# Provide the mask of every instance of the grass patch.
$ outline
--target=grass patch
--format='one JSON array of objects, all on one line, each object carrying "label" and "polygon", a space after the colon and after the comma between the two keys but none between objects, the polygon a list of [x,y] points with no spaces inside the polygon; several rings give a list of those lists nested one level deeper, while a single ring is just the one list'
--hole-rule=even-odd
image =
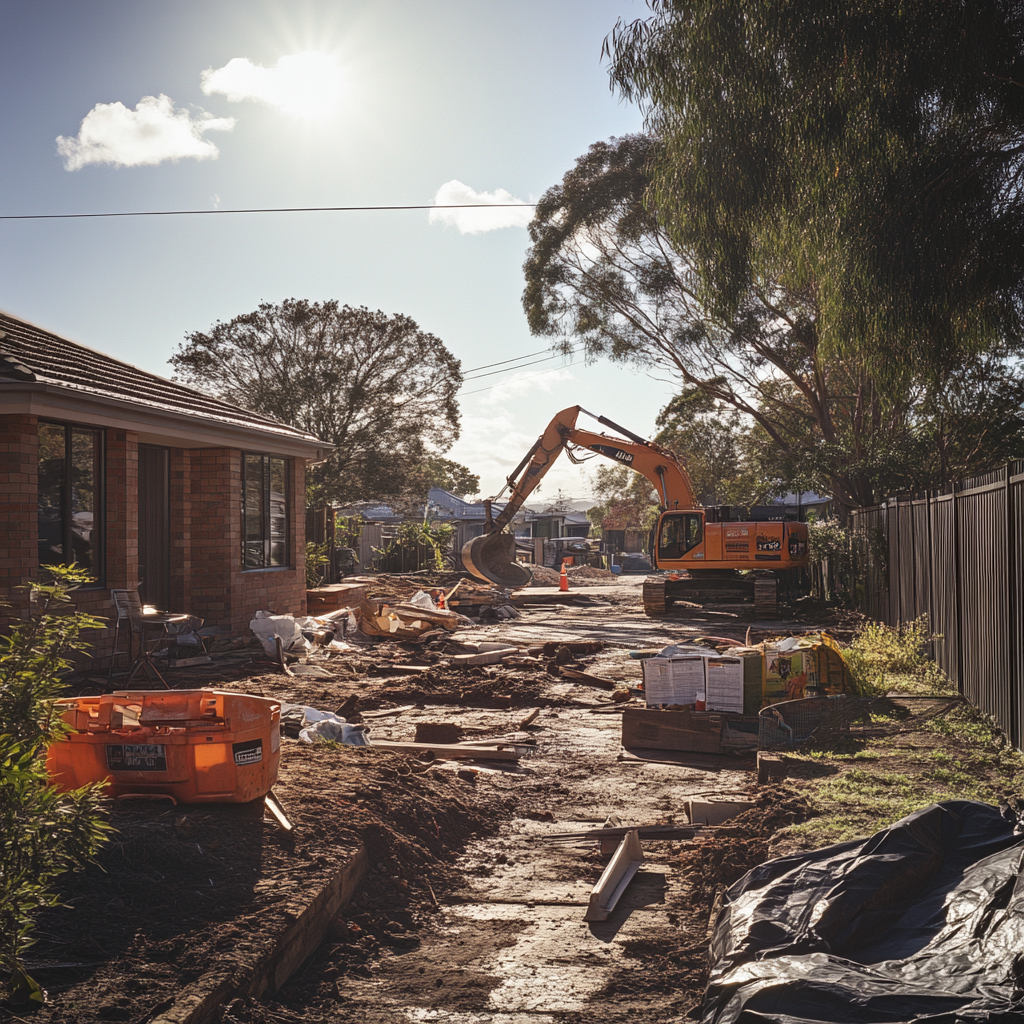
[{"label": "grass patch", "polygon": [[[831,743],[786,754],[792,763],[791,779],[816,816],[777,835],[776,844],[810,847],[864,838],[928,804],[950,800],[969,800],[998,804],[1014,797],[1024,803],[1024,755],[1010,746],[996,722],[966,703],[927,721],[899,727],[899,718],[873,716],[873,724],[897,727],[886,735],[860,738],[838,737]],[[924,652],[931,637],[925,617],[898,628],[870,623],[846,652],[857,692],[863,695],[892,694],[944,697],[957,692],[943,672]]]}]

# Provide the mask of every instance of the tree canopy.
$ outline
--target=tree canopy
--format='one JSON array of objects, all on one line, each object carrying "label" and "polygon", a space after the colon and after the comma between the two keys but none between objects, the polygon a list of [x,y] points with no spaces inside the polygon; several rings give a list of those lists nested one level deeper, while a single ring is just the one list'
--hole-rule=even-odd
[{"label": "tree canopy", "polygon": [[950,370],[966,357],[986,351],[994,339],[1020,339],[1024,251],[1019,242],[1024,226],[1024,5],[1018,0],[974,0],[970,3],[858,0],[649,0],[652,17],[618,24],[606,43],[614,87],[644,106],[649,130],[659,138],[648,196],[670,240],[692,260],[701,300],[717,315],[728,319],[743,311],[752,288],[772,279],[815,304],[818,337],[828,353],[856,354],[881,381],[923,368]]},{"label": "tree canopy", "polygon": [[429,487],[436,484],[473,492],[479,480],[464,466],[442,457],[459,437],[458,390],[462,382],[460,363],[437,337],[420,329],[410,317],[329,302],[312,302],[292,298],[278,304],[262,303],[257,310],[214,325],[208,332],[192,332],[170,360],[179,377],[198,388],[300,428],[336,446],[327,462],[309,471],[309,499],[314,502],[395,499],[424,500]]},{"label": "tree canopy", "polygon": [[[730,503],[754,502],[774,481],[831,492],[844,507],[870,505],[887,492],[936,486],[957,475],[952,466],[984,469],[1024,452],[1024,421],[1014,396],[1023,394],[1010,346],[993,343],[988,353],[964,357],[950,365],[923,361],[892,374],[879,373],[873,353],[852,345],[830,351],[821,338],[822,313],[814,287],[795,288],[785,270],[750,278],[731,312],[710,298],[699,255],[668,234],[652,191],[651,169],[661,161],[661,142],[649,136],[631,136],[593,145],[561,181],[542,196],[530,229],[523,301],[531,329],[566,351],[582,343],[589,358],[607,356],[665,372],[680,386],[680,396],[662,415],[663,442],[689,458],[701,452],[710,473],[725,472],[735,485],[718,489]],[[720,428],[734,435],[717,443],[733,448],[728,467],[714,454],[709,431]],[[706,497],[717,488],[706,478],[698,485]]]}]

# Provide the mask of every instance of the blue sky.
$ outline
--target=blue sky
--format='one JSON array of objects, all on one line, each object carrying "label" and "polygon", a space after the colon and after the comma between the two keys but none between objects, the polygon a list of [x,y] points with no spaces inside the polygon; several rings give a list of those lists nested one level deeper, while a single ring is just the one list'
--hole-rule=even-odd
[{"label": "blue sky", "polygon": [[[647,8],[634,0],[334,0],[330,2],[200,0],[0,1],[0,79],[6,101],[0,114],[0,214],[158,209],[432,203],[446,182],[489,193],[502,189],[527,203],[559,180],[591,142],[641,129],[640,113],[610,93],[600,54],[602,41],[619,17],[642,17]],[[187,333],[285,297],[328,299],[408,314],[446,343],[467,369],[543,349],[545,342],[530,336],[520,304],[527,233],[521,223],[468,234],[417,211],[55,221],[0,222],[0,308],[154,372],[170,375],[166,360]],[[465,384],[462,438],[451,454],[482,475],[482,492],[493,493],[555,411],[576,403],[648,435],[672,387],[621,366],[550,363],[521,370],[519,382],[496,376]],[[562,488],[585,498],[585,479],[567,462],[550,473],[543,494]],[[158,137],[133,135],[143,114],[159,129]],[[309,52],[321,54],[310,63],[279,61]]]}]

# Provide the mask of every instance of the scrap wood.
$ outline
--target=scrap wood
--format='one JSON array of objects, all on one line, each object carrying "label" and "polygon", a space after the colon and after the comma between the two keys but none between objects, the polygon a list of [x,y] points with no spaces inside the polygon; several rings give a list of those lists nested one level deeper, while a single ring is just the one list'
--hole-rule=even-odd
[{"label": "scrap wood", "polygon": [[391,606],[391,610],[402,620],[421,621],[439,625],[451,631],[456,630],[458,623],[457,613],[436,609],[432,611],[407,603],[399,603]]},{"label": "scrap wood", "polygon": [[401,706],[395,708],[382,710],[361,712],[361,717],[365,719],[374,719],[400,715],[416,709],[416,704]]},{"label": "scrap wood", "polygon": [[536,835],[528,837],[538,841],[560,845],[574,843],[587,840],[622,839],[629,831],[636,831],[643,840],[684,840],[693,838],[704,829],[699,826],[658,825],[660,826],[611,826],[581,831],[542,835]]},{"label": "scrap wood", "polygon": [[535,708],[523,719],[518,724],[517,729],[524,729],[532,724],[539,716],[542,710],[541,708]]},{"label": "scrap wood", "polygon": [[394,665],[383,668],[387,673],[401,675],[421,675],[430,671],[433,666],[429,665],[419,666],[421,665]]},{"label": "scrap wood", "polygon": [[448,660],[452,667],[480,666],[500,663],[504,658],[517,653],[517,649],[510,646],[505,646],[495,650],[482,650],[478,653],[461,654],[448,656]]},{"label": "scrap wood", "polygon": [[617,681],[600,676],[567,667],[563,665],[559,670],[559,675],[587,685],[604,689],[616,689],[619,685]]},{"label": "scrap wood", "polygon": [[520,756],[518,751],[474,744],[439,744],[375,740],[371,740],[370,746],[378,749],[412,753],[429,752],[442,759],[492,760],[501,761],[518,761]]},{"label": "scrap wood", "polygon": [[619,846],[590,895],[588,909],[583,920],[591,922],[607,920],[630,882],[643,864],[643,855],[638,833],[635,829],[626,833]]},{"label": "scrap wood", "polygon": [[272,791],[266,794],[264,800],[265,810],[270,813],[268,820],[272,820],[278,827],[284,831],[289,832],[293,831],[293,826],[287,817],[283,807],[280,802]]}]

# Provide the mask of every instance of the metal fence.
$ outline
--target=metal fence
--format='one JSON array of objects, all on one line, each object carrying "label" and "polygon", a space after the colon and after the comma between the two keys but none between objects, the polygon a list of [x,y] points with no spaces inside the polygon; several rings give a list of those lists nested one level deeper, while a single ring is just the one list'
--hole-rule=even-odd
[{"label": "metal fence", "polygon": [[1024,742],[1024,636],[1022,575],[1024,551],[1024,462],[1013,462],[1000,469],[960,481],[947,490],[889,499],[884,504],[852,513],[856,606],[868,616],[895,626],[927,613],[934,634],[934,658],[967,698],[997,720],[1017,748]]}]

